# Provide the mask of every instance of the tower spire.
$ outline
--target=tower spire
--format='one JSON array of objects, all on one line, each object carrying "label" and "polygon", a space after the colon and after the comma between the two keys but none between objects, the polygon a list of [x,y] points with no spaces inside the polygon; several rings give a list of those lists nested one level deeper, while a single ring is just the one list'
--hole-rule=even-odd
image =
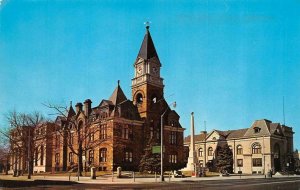
[{"label": "tower spire", "polygon": [[146,21],[148,22],[145,22],[146,28],[146,33],[143,40],[140,50],[138,54],[138,57],[143,58],[145,60],[152,59],[150,58],[157,57],[158,60],[158,57],[153,41],[149,30],[150,26],[150,22]]}]

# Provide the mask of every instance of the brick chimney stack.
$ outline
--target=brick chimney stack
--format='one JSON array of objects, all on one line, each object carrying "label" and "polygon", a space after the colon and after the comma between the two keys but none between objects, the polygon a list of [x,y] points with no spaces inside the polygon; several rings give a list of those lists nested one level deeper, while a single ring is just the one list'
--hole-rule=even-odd
[{"label": "brick chimney stack", "polygon": [[78,112],[82,111],[83,104],[80,102],[79,102],[75,105],[76,109],[76,113],[80,113]]},{"label": "brick chimney stack", "polygon": [[84,111],[86,116],[90,116],[89,115],[91,112],[91,107],[92,101],[89,99],[88,99],[84,101]]}]

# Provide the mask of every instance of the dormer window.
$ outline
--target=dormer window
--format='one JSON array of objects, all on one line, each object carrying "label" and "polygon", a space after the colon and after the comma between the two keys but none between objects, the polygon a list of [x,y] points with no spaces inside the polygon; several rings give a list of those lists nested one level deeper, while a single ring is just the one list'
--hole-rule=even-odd
[{"label": "dormer window", "polygon": [[259,133],[261,129],[262,128],[257,127],[254,127],[254,133]]}]

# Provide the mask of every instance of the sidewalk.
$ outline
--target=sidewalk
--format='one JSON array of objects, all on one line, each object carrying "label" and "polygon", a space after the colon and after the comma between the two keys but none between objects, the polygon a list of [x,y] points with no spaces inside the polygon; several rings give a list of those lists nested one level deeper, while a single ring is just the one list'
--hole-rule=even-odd
[{"label": "sidewalk", "polygon": [[[158,183],[160,182],[159,175],[156,179],[154,178],[116,178],[117,177],[112,178],[111,176],[105,176],[97,177],[97,179],[90,179],[90,177],[80,177],[79,182],[77,177],[75,176],[71,176],[70,179],[71,182],[82,183],[106,184],[126,184],[133,183],[137,184],[150,183]],[[198,181],[219,180],[228,180],[249,179],[262,179],[266,177],[263,175],[253,175],[243,176],[233,175],[235,176],[230,176],[222,177],[218,176],[214,177],[197,177],[175,178],[170,178],[167,176],[165,176],[165,182],[175,182],[194,181],[194,182]],[[40,175],[36,176],[32,176],[32,180],[31,178],[30,181],[39,180],[62,181],[69,181],[69,176],[49,176],[51,175],[43,176]],[[10,176],[0,175],[0,179],[9,180],[22,180],[28,181],[27,176],[14,177]],[[273,176],[273,178],[288,178],[300,177],[299,175],[297,176],[289,175],[291,176]]]}]

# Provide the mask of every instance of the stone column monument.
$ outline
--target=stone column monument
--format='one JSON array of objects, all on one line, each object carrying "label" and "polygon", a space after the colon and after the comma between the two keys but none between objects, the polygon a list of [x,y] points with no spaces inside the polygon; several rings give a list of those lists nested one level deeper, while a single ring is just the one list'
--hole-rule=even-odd
[{"label": "stone column monument", "polygon": [[183,171],[191,171],[195,172],[197,161],[195,149],[194,134],[195,134],[194,131],[194,114],[192,111],[191,116],[191,133],[190,140],[189,153],[188,162],[186,168],[183,169]]}]

